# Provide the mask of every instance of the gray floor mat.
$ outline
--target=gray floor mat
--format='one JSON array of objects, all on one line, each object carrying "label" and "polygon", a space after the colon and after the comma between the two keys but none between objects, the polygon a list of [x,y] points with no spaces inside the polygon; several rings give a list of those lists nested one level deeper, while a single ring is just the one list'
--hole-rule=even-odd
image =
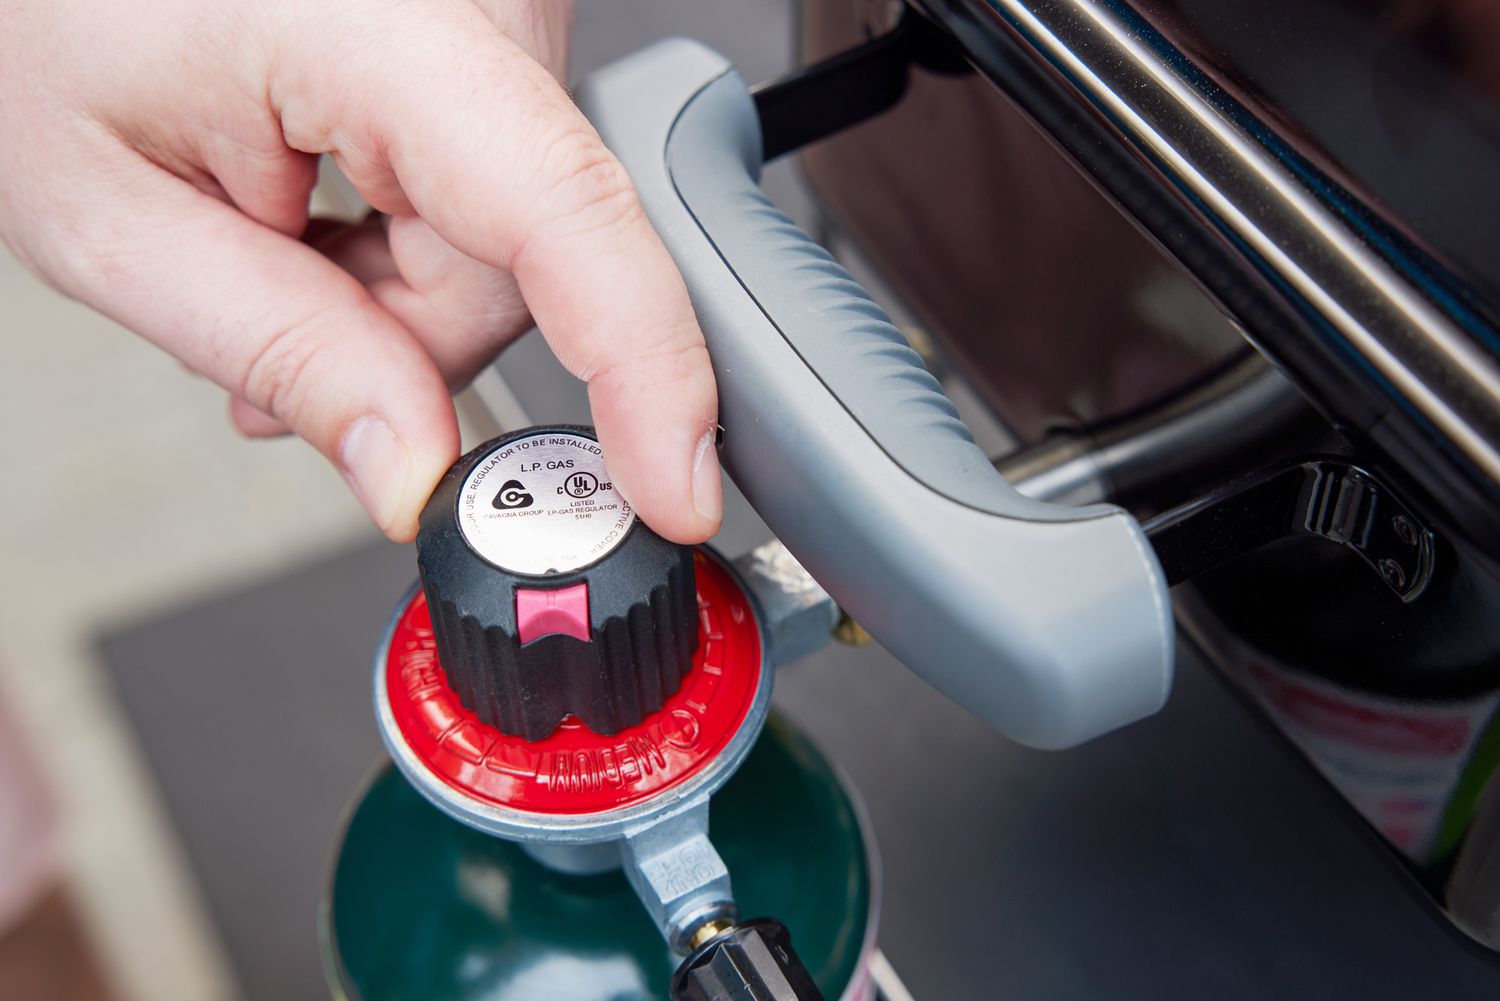
[{"label": "gray floor mat", "polygon": [[137,736],[247,998],[251,1001],[300,1001],[324,998],[314,921],[330,850],[343,806],[380,751],[370,706],[370,664],[385,619],[416,573],[409,549],[379,543],[315,562],[279,576],[107,635],[100,642],[103,659]]}]

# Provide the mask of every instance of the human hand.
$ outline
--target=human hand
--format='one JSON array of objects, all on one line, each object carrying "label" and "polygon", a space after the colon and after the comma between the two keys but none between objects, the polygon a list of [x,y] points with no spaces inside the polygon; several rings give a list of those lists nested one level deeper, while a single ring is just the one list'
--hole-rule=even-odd
[{"label": "human hand", "polygon": [[[570,0],[338,0],[321,4],[284,0],[138,0],[134,2],[10,0],[0,11],[0,237],[46,282],[134,329],[231,393],[232,419],[249,435],[295,431],[334,461],[376,523],[394,540],[412,539],[421,506],[458,452],[457,423],[450,396],[534,320],[563,365],[588,383],[591,407],[613,480],[648,524],[676,542],[701,542],[717,528],[723,503],[713,439],[717,400],[706,352],[681,278],[643,215],[629,180],[557,81],[565,69]],[[363,197],[386,217],[348,228],[308,222],[308,202],[320,153],[330,153]]]}]

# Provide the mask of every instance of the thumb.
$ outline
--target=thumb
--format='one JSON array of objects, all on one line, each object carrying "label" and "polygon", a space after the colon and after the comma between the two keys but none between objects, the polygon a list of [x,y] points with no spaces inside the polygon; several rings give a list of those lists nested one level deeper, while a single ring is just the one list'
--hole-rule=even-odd
[{"label": "thumb", "polygon": [[[459,4],[419,25],[427,44],[402,44],[350,54],[355,64],[378,51],[382,60],[345,114],[352,123],[340,136],[401,135],[401,142],[343,151],[342,161],[356,166],[355,184],[373,191],[398,189],[430,228],[457,251],[513,275],[533,317],[561,364],[588,383],[591,406],[611,477],[645,522],[665,537],[686,544],[705,540],[718,529],[723,514],[719,463],[712,445],[718,405],[713,372],[686,289],[666,249],[645,216],[627,174],[555,79],[473,9]],[[336,120],[331,111],[307,105],[299,112],[313,120]],[[327,93],[331,88],[303,85],[303,92]],[[328,130],[303,126],[292,131],[322,134]]]}]

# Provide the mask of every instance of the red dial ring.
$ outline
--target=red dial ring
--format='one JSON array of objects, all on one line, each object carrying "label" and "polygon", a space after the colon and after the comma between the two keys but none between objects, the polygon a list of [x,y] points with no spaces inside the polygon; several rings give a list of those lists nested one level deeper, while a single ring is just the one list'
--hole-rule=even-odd
[{"label": "red dial ring", "polygon": [[595,733],[570,716],[549,737],[533,742],[498,732],[462,706],[440,667],[426,599],[419,589],[397,620],[387,651],[384,677],[392,717],[402,739],[425,768],[457,792],[500,808],[541,815],[589,815],[633,806],[681,785],[715,759],[739,731],[754,703],[764,668],[760,634],[748,599],[731,573],[701,552],[694,553],[700,643],[678,691],[640,724],[608,737]]}]

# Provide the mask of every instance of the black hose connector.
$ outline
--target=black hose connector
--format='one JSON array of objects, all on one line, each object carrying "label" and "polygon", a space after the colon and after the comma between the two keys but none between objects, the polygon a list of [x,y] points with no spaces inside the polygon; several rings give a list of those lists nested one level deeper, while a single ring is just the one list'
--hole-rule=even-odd
[{"label": "black hose connector", "polygon": [[685,960],[675,973],[671,985],[671,1001],[824,1001],[823,995],[792,948],[788,929],[780,922],[771,918],[760,918],[737,924],[703,945]]}]

